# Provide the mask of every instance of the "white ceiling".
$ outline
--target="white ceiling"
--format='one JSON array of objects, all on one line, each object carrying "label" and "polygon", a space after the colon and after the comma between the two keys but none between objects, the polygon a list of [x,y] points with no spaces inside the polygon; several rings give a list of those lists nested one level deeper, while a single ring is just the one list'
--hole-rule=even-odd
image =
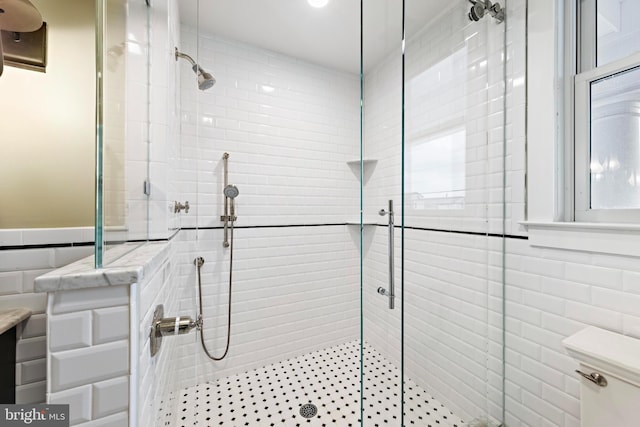
[{"label": "white ceiling", "polygon": [[[181,22],[194,27],[198,24],[201,32],[212,33],[285,54],[329,67],[359,74],[360,66],[360,0],[330,0],[327,6],[319,9],[310,6],[306,0],[180,0]],[[402,0],[378,0],[364,5],[364,62],[366,70],[380,61],[393,49],[400,50],[402,34]],[[406,0],[407,31],[414,31],[424,25],[449,4],[450,0]]]}]

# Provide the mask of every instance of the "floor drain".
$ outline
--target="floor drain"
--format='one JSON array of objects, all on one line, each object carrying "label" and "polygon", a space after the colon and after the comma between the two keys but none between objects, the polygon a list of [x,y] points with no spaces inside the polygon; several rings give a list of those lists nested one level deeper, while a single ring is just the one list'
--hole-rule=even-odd
[{"label": "floor drain", "polygon": [[305,418],[311,418],[318,414],[316,413],[318,412],[317,408],[314,404],[308,403],[310,404],[305,404],[301,406],[300,411],[300,415]]}]

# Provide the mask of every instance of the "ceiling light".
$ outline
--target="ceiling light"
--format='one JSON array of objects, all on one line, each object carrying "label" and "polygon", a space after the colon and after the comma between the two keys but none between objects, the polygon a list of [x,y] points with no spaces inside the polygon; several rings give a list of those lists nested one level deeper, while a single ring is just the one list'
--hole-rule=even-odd
[{"label": "ceiling light", "polygon": [[325,7],[328,4],[329,0],[308,0],[308,2],[312,7],[319,8]]}]

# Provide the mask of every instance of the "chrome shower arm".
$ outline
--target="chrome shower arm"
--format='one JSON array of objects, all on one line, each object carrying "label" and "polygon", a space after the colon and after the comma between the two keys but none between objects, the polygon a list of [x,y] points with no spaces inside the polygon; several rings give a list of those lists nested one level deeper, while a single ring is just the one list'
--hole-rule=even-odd
[{"label": "chrome shower arm", "polygon": [[175,56],[176,62],[180,57],[189,61],[194,68],[195,66],[196,68],[197,64],[193,59],[192,57],[187,54],[180,52],[176,46],[175,49]]}]

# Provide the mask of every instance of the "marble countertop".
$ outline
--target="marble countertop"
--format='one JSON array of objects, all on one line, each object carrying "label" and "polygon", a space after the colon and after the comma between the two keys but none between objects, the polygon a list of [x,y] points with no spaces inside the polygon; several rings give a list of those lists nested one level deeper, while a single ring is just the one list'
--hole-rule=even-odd
[{"label": "marble countertop", "polygon": [[30,309],[24,308],[16,308],[14,309],[0,310],[0,335],[26,319],[30,317],[32,313]]},{"label": "marble countertop", "polygon": [[91,256],[45,274],[35,279],[35,292],[52,292],[77,289],[125,285],[129,285],[133,283],[138,283],[149,273],[156,270],[169,255],[169,242],[152,242],[141,245],[121,245],[109,250],[111,256],[115,253],[111,251],[121,251],[123,255],[106,267],[98,269],[94,269],[94,256]]}]

